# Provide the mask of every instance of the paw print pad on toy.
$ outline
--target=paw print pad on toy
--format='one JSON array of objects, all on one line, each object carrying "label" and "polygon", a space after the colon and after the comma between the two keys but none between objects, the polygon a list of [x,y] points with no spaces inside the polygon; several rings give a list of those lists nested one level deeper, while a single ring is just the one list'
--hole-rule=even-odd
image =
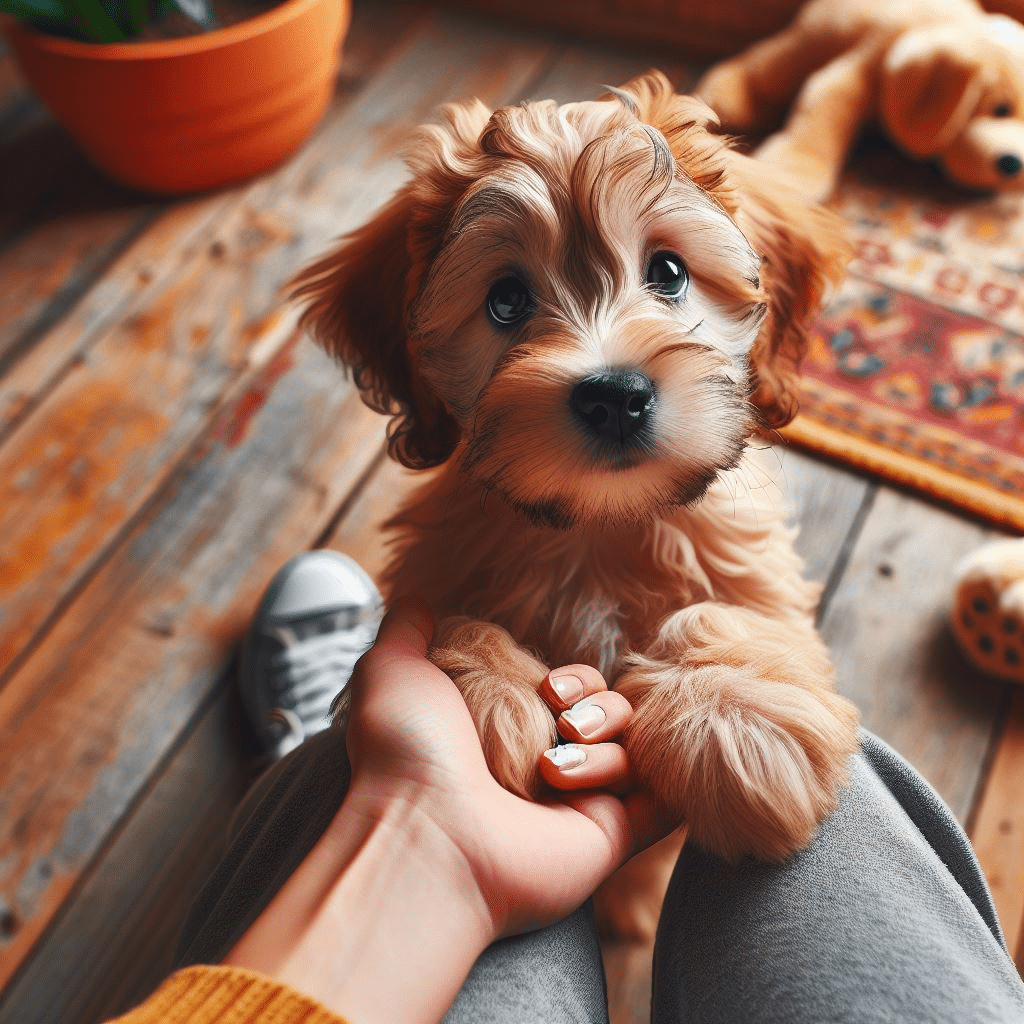
[{"label": "paw print pad on toy", "polygon": [[951,615],[951,626],[955,637],[969,659],[985,673],[1024,684],[1024,539],[1011,539],[987,544],[966,558],[957,569],[954,604]]}]

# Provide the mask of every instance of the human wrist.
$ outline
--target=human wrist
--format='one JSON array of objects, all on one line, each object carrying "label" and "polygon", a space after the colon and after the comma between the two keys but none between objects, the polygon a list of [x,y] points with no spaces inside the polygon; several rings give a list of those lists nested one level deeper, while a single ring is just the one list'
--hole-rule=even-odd
[{"label": "human wrist", "polygon": [[262,970],[356,1024],[390,1021],[419,1024],[441,1019],[479,955],[496,936],[496,925],[471,868],[458,848],[410,793],[366,800],[355,783],[337,816],[288,885],[300,884],[299,897],[287,902],[307,908],[298,921],[268,917],[265,931],[283,952],[271,961],[261,960],[259,935],[247,948],[244,938],[232,953],[232,962]]}]

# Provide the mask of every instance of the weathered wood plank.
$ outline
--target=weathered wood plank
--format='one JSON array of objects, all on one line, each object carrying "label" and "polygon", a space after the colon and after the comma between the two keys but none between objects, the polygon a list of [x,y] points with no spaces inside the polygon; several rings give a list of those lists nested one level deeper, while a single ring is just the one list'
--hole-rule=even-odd
[{"label": "weathered wood plank", "polygon": [[21,80],[11,57],[0,53],[0,278],[5,283],[0,293],[0,373],[38,335],[45,324],[52,324],[84,290],[90,281],[146,221],[160,204],[109,182],[88,164],[68,135],[57,125]]},{"label": "weathered wood plank", "polygon": [[1010,950],[1017,952],[1018,965],[1023,965],[1024,943],[1024,691],[1018,688],[1012,693],[1009,715],[996,747],[995,755],[971,822],[971,837],[994,899]]},{"label": "weathered wood plank", "polygon": [[859,705],[863,724],[891,744],[927,778],[963,822],[970,811],[1004,692],[969,667],[956,649],[946,624],[955,562],[986,539],[985,528],[891,488],[879,488],[845,572],[823,617],[823,632],[837,666],[841,690]]},{"label": "weathered wood plank", "polygon": [[[387,53],[401,48],[425,18],[423,13],[400,5],[360,3],[346,39],[336,99],[313,139],[295,157],[278,170],[250,183],[175,204],[113,265],[75,307],[66,313],[58,326],[36,339],[37,327],[30,330],[32,344],[16,346],[17,363],[8,358],[0,381],[0,439],[80,362],[114,324],[153,305],[176,283],[184,268],[203,248],[216,245],[218,224],[247,204],[256,210],[273,205],[274,197],[292,188],[338,152],[345,153],[344,138],[348,100],[364,85],[370,67],[375,67]],[[46,212],[22,199],[15,204],[21,217],[29,207],[36,222]],[[57,191],[77,194],[77,180],[74,187]]]},{"label": "weathered wood plank", "polygon": [[576,42],[569,45],[561,56],[531,88],[527,98],[536,100],[553,99],[559,102],[567,102],[591,99],[603,94],[608,86],[618,86],[654,67],[659,68],[668,76],[678,90],[685,91],[696,79],[698,73],[695,65],[670,57],[667,53],[640,49],[617,48]]},{"label": "weathered wood plank", "polygon": [[762,483],[778,490],[791,509],[790,522],[799,529],[794,545],[805,562],[804,576],[827,587],[823,597],[822,613],[830,595],[828,588],[835,573],[841,570],[847,547],[853,540],[859,527],[865,503],[869,501],[874,485],[865,477],[782,445],[773,447],[778,466]]},{"label": "weathered wood plank", "polygon": [[[304,153],[273,179],[255,183],[231,210],[220,209],[213,223],[203,214],[204,232],[190,231],[161,258],[163,272],[137,294],[112,324],[106,317],[84,359],[63,376],[0,450],[0,525],[9,541],[0,557],[0,598],[6,609],[0,624],[0,671],[34,643],[54,612],[101,558],[105,549],[145,503],[165,473],[202,432],[214,407],[277,349],[287,332],[280,327],[281,285],[303,263],[388,196],[405,172],[395,153],[407,126],[426,117],[439,100],[475,93],[500,98],[516,95],[546,59],[551,45],[543,41],[518,44],[505,33],[501,38],[473,23],[432,23]],[[138,282],[139,247],[149,249],[181,213],[163,219],[94,291],[125,287],[125,279]],[[55,333],[63,335],[78,326],[76,315]],[[278,177],[291,178],[287,190]]]},{"label": "weathered wood plank", "polygon": [[388,544],[380,525],[391,516],[405,497],[425,478],[423,474],[408,470],[383,455],[381,463],[360,491],[358,498],[339,521],[336,527],[325,540],[325,546],[340,550],[360,563],[372,578],[379,581],[388,558]]},{"label": "weathered wood plank", "polygon": [[90,1024],[116,1016],[146,997],[167,974],[183,921],[193,897],[218,862],[227,825],[250,780],[241,754],[246,737],[239,735],[240,713],[233,694],[225,691],[200,718],[153,786],[142,794],[125,825],[109,844],[8,991],[0,1005],[0,1020],[7,1022],[60,1022],[64,1024]]},{"label": "weathered wood plank", "polygon": [[[318,536],[380,445],[382,424],[340,382],[340,376],[311,345],[276,347],[259,378],[248,383],[213,435],[192,444],[185,466],[126,522],[130,528],[72,597],[46,637],[10,678],[0,696],[0,737],[6,760],[0,767],[0,890],[10,910],[8,935],[0,935],[0,984],[22,961],[153,770],[173,748],[177,734],[217,685],[228,645],[235,640],[256,595],[283,559]],[[499,103],[520,94],[550,52],[549,42],[522,43],[479,24],[447,19],[426,26],[353,104],[347,125],[291,185],[284,212],[259,208],[259,218],[295,216],[309,245],[323,241],[366,213],[400,178],[401,166],[392,156],[396,125],[424,116],[425,107],[450,96],[476,93]],[[138,415],[139,404],[109,388],[108,394],[144,424],[165,410]],[[253,270],[243,297],[266,295],[275,287]],[[187,352],[191,332],[178,332],[176,344]],[[115,346],[122,326],[97,343]],[[184,280],[202,286],[191,268]],[[144,369],[149,356],[143,348],[137,358]],[[345,140],[346,156],[331,157]]]},{"label": "weathered wood plank", "polygon": [[[308,545],[330,522],[336,508],[377,455],[383,440],[380,422],[338,378],[327,357],[306,342],[294,352],[292,367],[271,367],[217,424],[217,429],[152,504],[114,554],[71,603],[45,641],[0,692],[0,894],[11,914],[7,934],[0,935],[0,980],[10,976],[156,768],[174,748],[179,735],[215,690],[257,595],[283,560]],[[110,911],[130,915],[123,905]]]},{"label": "weathered wood plank", "polygon": [[736,52],[757,39],[779,30],[791,20],[800,0],[772,0],[754,5],[745,3],[674,3],[669,0],[602,0],[587,5],[585,16],[574,0],[522,0],[513,6],[499,0],[448,0],[449,6],[486,12],[506,20],[514,17],[517,25],[525,22],[591,39],[615,41],[621,45],[659,48],[665,53],[682,53],[692,58],[715,58]]}]

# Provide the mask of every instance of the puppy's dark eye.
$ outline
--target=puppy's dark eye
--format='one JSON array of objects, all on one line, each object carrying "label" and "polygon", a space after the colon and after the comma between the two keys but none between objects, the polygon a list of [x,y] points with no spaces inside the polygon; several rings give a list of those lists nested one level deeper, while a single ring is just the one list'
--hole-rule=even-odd
[{"label": "puppy's dark eye", "polygon": [[647,271],[646,282],[652,291],[667,298],[681,298],[686,292],[689,281],[689,275],[682,261],[677,255],[667,252],[658,252],[651,260]]},{"label": "puppy's dark eye", "polygon": [[1010,103],[1003,102],[997,105],[992,111],[992,116],[999,118],[1004,118],[1012,116],[1012,107]]},{"label": "puppy's dark eye", "polygon": [[510,276],[497,281],[489,291],[486,304],[487,311],[492,320],[499,326],[511,326],[526,318],[533,310],[533,299],[527,286],[518,277]]}]

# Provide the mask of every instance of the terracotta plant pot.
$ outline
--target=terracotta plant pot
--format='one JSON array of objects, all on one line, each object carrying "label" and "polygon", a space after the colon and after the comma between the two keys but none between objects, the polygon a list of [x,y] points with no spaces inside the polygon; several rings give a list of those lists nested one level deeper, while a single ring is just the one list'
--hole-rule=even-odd
[{"label": "terracotta plant pot", "polygon": [[1,25],[26,80],[98,168],[119,182],[147,191],[166,194],[195,192],[247,178],[284,160],[311,134],[331,98],[340,54],[340,41],[349,21],[349,0],[286,0],[278,6],[241,23],[180,39],[118,43],[86,43],[49,36],[8,18]]}]

